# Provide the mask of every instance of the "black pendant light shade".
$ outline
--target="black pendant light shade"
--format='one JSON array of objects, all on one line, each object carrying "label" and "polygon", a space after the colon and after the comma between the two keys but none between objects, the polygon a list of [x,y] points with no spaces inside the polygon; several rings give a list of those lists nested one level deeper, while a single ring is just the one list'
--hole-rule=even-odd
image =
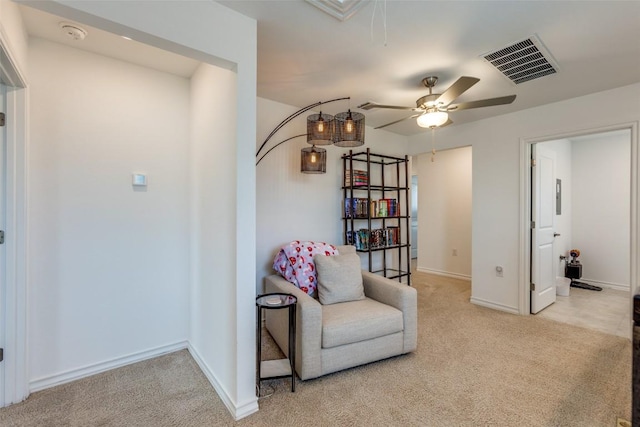
[{"label": "black pendant light shade", "polygon": [[364,145],[365,117],[362,113],[347,111],[349,112],[338,113],[335,117],[335,128],[333,138],[334,145],[341,147],[354,147]]},{"label": "black pendant light shade", "polygon": [[302,149],[301,154],[301,173],[316,174],[326,173],[326,150],[321,148],[315,147],[315,145],[311,147],[306,147]]},{"label": "black pendant light shade", "polygon": [[329,145],[333,143],[332,137],[334,129],[334,117],[328,114],[324,114],[321,112],[318,114],[313,114],[307,117],[307,143],[314,145]]}]

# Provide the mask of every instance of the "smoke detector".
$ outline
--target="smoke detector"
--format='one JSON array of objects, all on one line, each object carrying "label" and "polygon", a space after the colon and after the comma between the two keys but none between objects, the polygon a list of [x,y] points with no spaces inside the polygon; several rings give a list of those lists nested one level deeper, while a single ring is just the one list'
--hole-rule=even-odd
[{"label": "smoke detector", "polygon": [[87,35],[87,31],[75,24],[65,22],[61,22],[59,25],[64,34],[71,38],[71,39],[79,41],[84,40]]}]

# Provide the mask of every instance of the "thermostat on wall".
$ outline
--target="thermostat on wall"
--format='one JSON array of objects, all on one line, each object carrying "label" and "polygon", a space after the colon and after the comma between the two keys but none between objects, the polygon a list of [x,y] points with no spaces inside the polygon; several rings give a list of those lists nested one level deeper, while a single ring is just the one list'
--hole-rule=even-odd
[{"label": "thermostat on wall", "polygon": [[147,184],[147,179],[146,175],[142,174],[133,174],[132,177],[132,185],[135,186],[146,186]]}]

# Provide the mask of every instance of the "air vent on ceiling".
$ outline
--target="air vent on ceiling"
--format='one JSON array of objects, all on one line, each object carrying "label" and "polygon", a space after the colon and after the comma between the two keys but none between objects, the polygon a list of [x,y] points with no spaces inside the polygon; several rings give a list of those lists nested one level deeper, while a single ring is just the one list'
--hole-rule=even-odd
[{"label": "air vent on ceiling", "polygon": [[516,84],[518,84],[552,74],[557,73],[559,68],[553,59],[551,55],[535,35],[523,40],[502,49],[482,55],[483,58],[495,67],[504,75]]}]

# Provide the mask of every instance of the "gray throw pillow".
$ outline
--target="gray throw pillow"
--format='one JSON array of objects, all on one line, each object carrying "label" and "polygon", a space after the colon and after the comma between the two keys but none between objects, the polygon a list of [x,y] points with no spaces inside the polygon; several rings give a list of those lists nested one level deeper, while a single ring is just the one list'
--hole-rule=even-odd
[{"label": "gray throw pillow", "polygon": [[355,253],[349,254],[332,256],[318,255],[314,256],[314,260],[318,279],[317,287],[319,300],[321,304],[326,305],[337,303],[365,299],[362,279],[360,257]]}]

